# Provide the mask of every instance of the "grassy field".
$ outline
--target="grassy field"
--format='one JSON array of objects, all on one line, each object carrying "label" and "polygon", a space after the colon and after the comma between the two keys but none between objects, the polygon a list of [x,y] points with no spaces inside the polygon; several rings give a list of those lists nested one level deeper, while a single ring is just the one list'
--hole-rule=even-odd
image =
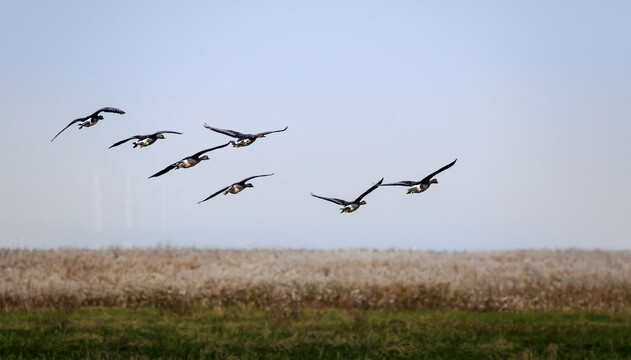
[{"label": "grassy field", "polygon": [[473,252],[382,251],[362,250],[314,251],[298,250],[231,250],[159,249],[102,250],[63,249],[55,250],[0,249],[0,311],[51,309],[67,310],[93,306],[107,306],[132,308],[159,307],[181,312],[187,309],[247,306],[262,308],[324,308],[357,309],[494,311],[558,311],[619,312],[627,310],[631,304],[631,251],[531,250],[495,252]]},{"label": "grassy field", "polygon": [[464,359],[631,359],[631,251],[531,250],[495,252],[443,252],[348,250],[330,251],[277,250],[212,250],[159,248],[155,249],[103,250],[63,249],[51,250],[0,249],[0,359],[118,359],[198,358],[237,359],[393,359],[397,358]]},{"label": "grassy field", "polygon": [[115,359],[120,358],[143,359],[207,358],[214,359],[404,359],[618,359],[631,358],[631,316],[627,314],[545,313],[481,313],[467,312],[313,309],[296,310],[282,309],[266,310],[242,308],[201,309],[183,315],[158,309],[94,308],[68,311],[11,312],[0,315],[0,358],[5,359]]}]

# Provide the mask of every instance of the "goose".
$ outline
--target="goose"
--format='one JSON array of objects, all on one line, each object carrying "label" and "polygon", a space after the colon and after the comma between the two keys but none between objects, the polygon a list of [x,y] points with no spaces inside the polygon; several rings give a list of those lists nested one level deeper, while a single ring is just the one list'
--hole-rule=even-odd
[{"label": "goose", "polygon": [[231,141],[233,147],[242,147],[247,146],[253,143],[257,138],[261,138],[271,133],[282,132],[288,129],[286,127],[281,130],[268,131],[255,134],[246,134],[231,130],[222,129],[216,128],[210,126],[205,123],[204,127],[210,130],[226,135],[237,138],[237,141]]},{"label": "goose", "polygon": [[252,183],[245,183],[248,181],[255,178],[269,176],[274,175],[274,173],[270,173],[272,174],[257,175],[249,177],[225,187],[197,203],[199,204],[208,200],[223,192],[224,195],[227,195],[229,193],[236,194],[248,187],[253,187]]},{"label": "goose", "polygon": [[99,113],[104,112],[108,112],[120,114],[125,114],[125,111],[112,107],[105,107],[98,110],[92,114],[88,116],[81,118],[76,119],[70,122],[69,124],[53,137],[52,141],[65,130],[73,124],[78,122],[82,122],[79,125],[79,129],[86,127],[90,127],[96,124],[100,120],[104,118],[101,114],[100,116]]},{"label": "goose", "polygon": [[134,139],[138,139],[133,144],[133,149],[140,145],[140,148],[148,146],[152,144],[159,139],[165,139],[164,133],[171,133],[181,135],[181,132],[169,131],[160,131],[155,133],[146,135],[136,135],[126,139],[117,142],[109,147],[110,148],[118,146],[128,141]]},{"label": "goose", "polygon": [[449,164],[430,174],[421,180],[419,181],[402,181],[394,183],[383,184],[380,186],[405,186],[409,187],[406,194],[416,193],[420,193],[428,189],[432,183],[437,184],[438,182],[437,180],[432,178],[439,173],[451,167],[456,163],[457,159]]},{"label": "goose", "polygon": [[358,198],[351,202],[336,198],[330,198],[316,195],[312,193],[310,194],[314,197],[329,201],[339,205],[344,206],[340,209],[342,213],[350,213],[358,209],[361,205],[365,205],[366,201],[362,200],[364,197],[381,185],[384,179],[382,179],[358,197]]},{"label": "goose", "polygon": [[156,177],[160,176],[174,169],[184,168],[188,168],[194,166],[203,160],[208,160],[209,158],[207,155],[201,156],[203,154],[210,151],[225,147],[231,143],[227,142],[227,143],[219,146],[207,149],[201,151],[174,163],[168,166],[164,169],[160,171],[149,177],[149,178]]}]

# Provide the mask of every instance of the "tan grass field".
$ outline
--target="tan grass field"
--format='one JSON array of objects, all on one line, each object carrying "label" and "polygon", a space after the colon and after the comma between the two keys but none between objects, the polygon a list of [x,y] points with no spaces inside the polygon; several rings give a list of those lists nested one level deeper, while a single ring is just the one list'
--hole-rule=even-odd
[{"label": "tan grass field", "polygon": [[631,307],[631,251],[533,250],[486,252],[456,252],[345,250],[318,251],[302,250],[212,250],[159,248],[155,249],[105,250],[63,249],[53,250],[0,249],[0,307],[1,311],[32,310],[45,308],[70,309],[91,306],[146,307],[163,307],[179,311],[186,311],[197,307],[252,306],[267,308],[299,308],[303,307],[357,309],[452,309],[470,311],[567,311],[574,310],[620,312]]}]

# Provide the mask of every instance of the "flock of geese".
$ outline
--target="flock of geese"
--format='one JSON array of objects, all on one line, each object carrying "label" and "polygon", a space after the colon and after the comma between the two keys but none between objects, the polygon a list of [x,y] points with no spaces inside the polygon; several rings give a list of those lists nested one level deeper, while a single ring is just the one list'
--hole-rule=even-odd
[{"label": "flock of geese", "polygon": [[[187,168],[192,167],[204,160],[208,160],[209,156],[204,154],[215,150],[223,148],[231,144],[235,147],[244,147],[252,144],[256,139],[264,137],[270,133],[284,132],[287,128],[253,134],[247,134],[231,130],[217,128],[204,124],[204,127],[212,131],[232,137],[237,139],[215,147],[205,149],[171,164],[148,178],[152,178],[160,176],[174,169]],[[327,197],[311,194],[314,197],[334,203],[342,206],[341,213],[348,213],[356,211],[360,206],[366,204],[365,197],[377,188],[383,186],[403,186],[408,187],[407,194],[420,193],[425,191],[433,184],[439,183],[434,177],[441,172],[451,167],[456,163],[457,159],[452,162],[433,172],[419,181],[402,181],[384,184],[382,179],[372,186],[353,201],[348,201],[337,198]],[[78,123],[79,129],[93,126],[99,121],[105,119],[101,113],[113,113],[123,115],[125,111],[112,107],[104,107],[87,116],[73,120],[53,137],[52,142],[64,131],[72,125]],[[152,134],[142,135],[135,135],[117,142],[108,148],[113,148],[134,139],[133,148],[139,147],[141,148],[149,146],[159,139],[165,139],[165,133],[182,135],[182,132],[170,131],[159,131]],[[198,202],[198,204],[206,201],[220,194],[236,194],[249,187],[254,187],[248,181],[255,178],[271,176],[271,174],[254,175],[220,189],[206,198]]]}]

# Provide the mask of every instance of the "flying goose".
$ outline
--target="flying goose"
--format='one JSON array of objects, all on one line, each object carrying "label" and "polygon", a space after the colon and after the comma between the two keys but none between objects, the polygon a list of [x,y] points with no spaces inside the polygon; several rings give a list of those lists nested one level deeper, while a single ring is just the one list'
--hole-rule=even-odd
[{"label": "flying goose", "polygon": [[253,179],[253,178],[269,176],[274,175],[272,174],[257,175],[249,177],[225,187],[204,199],[198,202],[198,204],[210,199],[223,192],[224,195],[227,195],[229,193],[236,194],[248,187],[253,187],[252,183],[245,183],[249,180]]},{"label": "flying goose", "polygon": [[98,121],[103,119],[103,116],[98,113],[104,112],[108,112],[120,114],[125,114],[125,111],[112,107],[105,107],[98,110],[92,114],[88,116],[81,118],[76,119],[72,121],[56,135],[51,141],[51,142],[60,134],[74,123],[81,122],[79,125],[79,129],[85,127],[89,127],[95,125]]},{"label": "flying goose", "polygon": [[210,130],[226,135],[237,138],[237,141],[231,141],[233,147],[242,147],[247,146],[253,143],[257,138],[261,138],[268,134],[273,133],[286,131],[287,127],[281,130],[268,131],[255,134],[246,134],[231,130],[222,129],[216,128],[210,126],[205,123],[204,127]]},{"label": "flying goose", "polygon": [[456,160],[434,172],[419,181],[402,181],[394,183],[383,184],[380,186],[405,186],[410,187],[407,192],[407,194],[414,193],[420,193],[428,189],[432,183],[438,183],[437,179],[431,179],[436,175],[441,172],[449,168],[455,164],[457,160]]},{"label": "flying goose", "polygon": [[336,198],[331,198],[319,196],[311,193],[312,196],[338,204],[343,206],[341,209],[341,213],[349,213],[354,211],[358,209],[362,205],[366,204],[366,201],[362,201],[363,198],[382,184],[383,178],[379,182],[374,185],[358,197],[358,198],[351,202]]},{"label": "flying goose", "polygon": [[209,158],[207,155],[201,156],[203,154],[210,151],[225,147],[231,143],[227,142],[227,143],[219,146],[203,150],[190,156],[183,159],[172,164],[168,166],[164,169],[160,171],[149,177],[149,178],[156,177],[160,176],[174,169],[184,168],[188,168],[194,166],[203,160],[208,160]]},{"label": "flying goose", "polygon": [[155,133],[146,135],[136,135],[126,139],[117,142],[109,147],[110,148],[118,146],[128,141],[134,139],[138,139],[133,144],[133,148],[136,148],[137,146],[144,147],[148,146],[152,144],[159,139],[165,139],[164,133],[182,134],[181,132],[169,131],[160,131]]}]

